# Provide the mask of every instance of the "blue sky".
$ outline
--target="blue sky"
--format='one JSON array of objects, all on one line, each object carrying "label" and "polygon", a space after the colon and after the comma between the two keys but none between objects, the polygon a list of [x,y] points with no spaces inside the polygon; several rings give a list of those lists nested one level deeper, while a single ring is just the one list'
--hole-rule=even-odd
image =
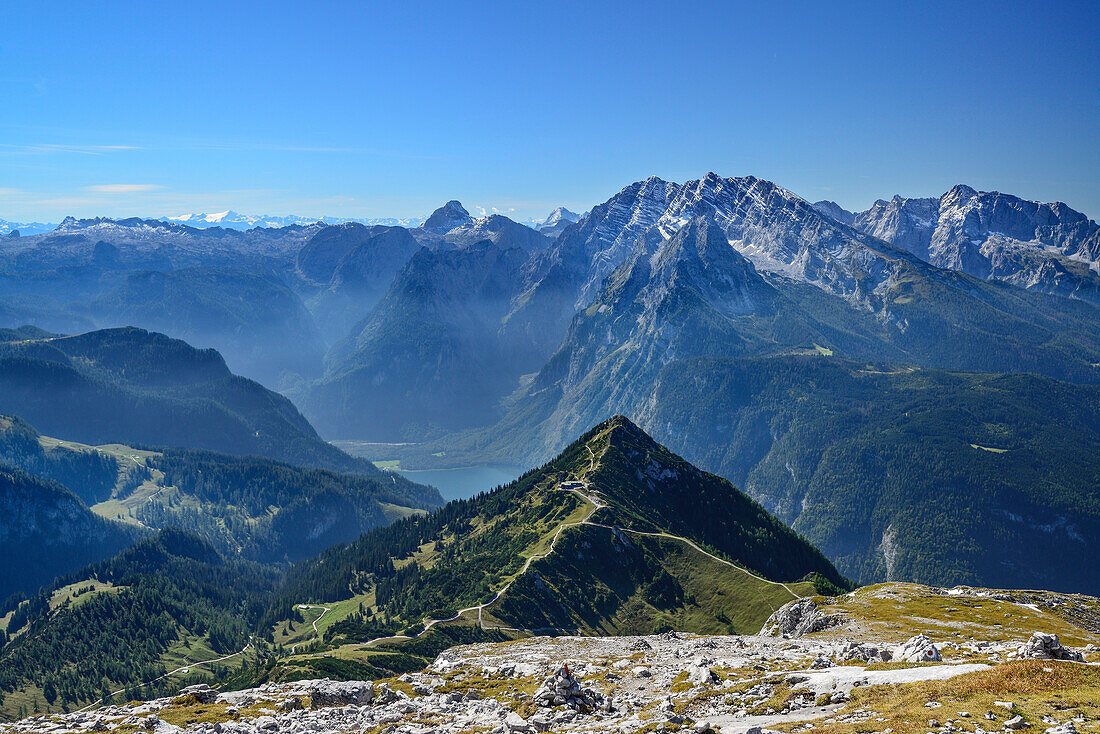
[{"label": "blue sky", "polygon": [[494,207],[518,219],[543,216],[556,204],[582,210],[649,174],[682,181],[708,172],[766,177],[811,200],[829,197],[852,209],[892,194],[937,195],[958,182],[1067,204],[1100,218],[1100,13],[1095,3],[754,3],[725,2],[285,3],[23,2],[5,7],[0,57],[0,219],[56,221],[67,214],[125,216],[210,211],[367,217],[424,215],[449,198],[459,198],[473,212]]}]

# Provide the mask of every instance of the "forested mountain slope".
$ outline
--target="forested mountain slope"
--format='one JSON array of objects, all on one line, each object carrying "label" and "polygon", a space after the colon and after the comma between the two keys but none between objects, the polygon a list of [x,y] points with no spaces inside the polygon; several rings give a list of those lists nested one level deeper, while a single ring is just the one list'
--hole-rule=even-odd
[{"label": "forested mountain slope", "polygon": [[32,593],[58,576],[88,563],[110,557],[144,535],[141,529],[106,520],[93,513],[82,500],[58,483],[34,476],[0,462],[0,554],[0,600],[18,592]]},{"label": "forested mountain slope", "polygon": [[[654,374],[648,386],[631,394],[631,410],[641,426],[698,465],[729,478],[824,551],[846,575],[865,583],[889,579],[941,584],[965,583],[1097,593],[1089,562],[1100,546],[1100,387],[1072,385],[1032,375],[957,373],[851,361],[815,353],[764,358],[694,357],[670,361]],[[510,415],[487,445],[485,434],[469,436],[470,444],[454,443],[448,451],[497,461],[529,454],[547,425],[553,426],[539,452],[547,456],[571,429],[596,413],[595,409],[541,423],[555,403]],[[575,406],[599,405],[606,391],[597,380],[580,392]],[[1068,549],[1085,564],[1065,564]]]},{"label": "forested mountain slope", "polygon": [[[408,515],[438,506],[430,491],[387,474],[376,478],[303,468],[258,457],[239,457],[191,449],[137,449],[124,445],[89,446],[42,436],[20,419],[0,417],[0,461],[63,484],[102,518],[128,523],[128,538],[171,526],[197,534],[223,554],[271,564],[293,562],[319,553],[330,545],[354,539],[366,531]],[[62,573],[68,573],[98,558],[72,553],[66,565],[39,579],[43,583]],[[58,528],[61,541],[66,533]]]},{"label": "forested mountain slope", "polygon": [[[73,573],[11,609],[3,609],[9,643],[0,651],[0,711],[7,719],[35,708],[68,709],[104,698],[132,700],[159,689],[142,687],[170,670],[224,657],[223,668],[240,667],[250,635],[277,582],[277,572],[256,564],[225,559],[197,537],[177,530],[164,530],[109,559]],[[196,666],[195,675],[211,672]],[[178,686],[178,682],[166,681],[160,685]]]},{"label": "forested mountain slope", "polygon": [[252,381],[232,374],[216,350],[197,350],[184,342],[131,327],[98,331],[75,336],[0,343],[0,413],[19,416],[46,435],[93,445],[115,443],[196,448],[232,454],[263,456],[306,467],[355,473],[394,485],[396,491],[429,503],[439,501],[438,494],[394,475],[383,473],[367,462],[353,458],[322,440],[289,400]]},{"label": "forested mountain slope", "polygon": [[[624,418],[618,416],[592,429],[544,466],[501,488],[365,535],[353,544],[334,548],[292,570],[269,615],[269,624],[298,616],[302,602],[339,607],[326,622],[331,645],[353,644],[406,628],[415,633],[432,620],[452,619],[479,635],[535,629],[579,629],[595,634],[670,629],[756,632],[765,617],[796,594],[790,583],[806,594],[815,587],[835,589],[849,584],[816,549],[723,479],[701,471],[665,449]],[[313,656],[293,657],[286,664],[313,667]]]}]

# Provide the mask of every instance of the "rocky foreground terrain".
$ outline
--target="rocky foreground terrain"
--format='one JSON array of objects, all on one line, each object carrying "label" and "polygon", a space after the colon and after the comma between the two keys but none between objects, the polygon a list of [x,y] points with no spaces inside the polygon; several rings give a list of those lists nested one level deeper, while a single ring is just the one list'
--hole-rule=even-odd
[{"label": "rocky foreground terrain", "polygon": [[[207,686],[191,686],[175,697],[62,715],[43,715],[0,726],[0,732],[207,732],[251,734],[346,732],[438,734],[556,731],[611,732],[685,731],[758,734],[770,730],[790,732],[881,732],[885,734],[1017,731],[1070,734],[1100,731],[1100,599],[1042,592],[998,592],[965,588],[945,590],[897,583],[861,589],[839,598],[800,599],[779,609],[757,636],[699,636],[673,632],[643,637],[536,637],[505,643],[467,645],[446,650],[424,671],[380,682],[313,680],[269,684],[249,690],[220,692]],[[1030,632],[1021,632],[1028,625],[1043,625]]]}]

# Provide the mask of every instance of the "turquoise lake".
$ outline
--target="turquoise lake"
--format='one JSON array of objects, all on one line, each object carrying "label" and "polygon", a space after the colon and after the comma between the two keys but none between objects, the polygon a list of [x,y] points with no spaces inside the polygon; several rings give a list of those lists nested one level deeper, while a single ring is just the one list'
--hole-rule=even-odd
[{"label": "turquoise lake", "polygon": [[469,498],[481,492],[509,482],[519,477],[527,469],[516,466],[476,466],[441,470],[398,470],[400,474],[415,482],[434,486],[438,489],[445,500]]}]

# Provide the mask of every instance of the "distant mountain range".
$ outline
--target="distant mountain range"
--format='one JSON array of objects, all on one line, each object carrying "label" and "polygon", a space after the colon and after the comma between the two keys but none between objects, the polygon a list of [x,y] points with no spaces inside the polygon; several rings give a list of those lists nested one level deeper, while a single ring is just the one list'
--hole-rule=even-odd
[{"label": "distant mountain range", "polygon": [[[220,227],[241,230],[257,227],[278,228],[295,225],[302,226],[319,223],[332,225],[354,223],[366,225],[397,226],[408,228],[423,227],[435,230],[442,234],[461,223],[461,216],[470,216],[458,201],[453,201],[444,207],[457,205],[459,217],[448,224],[437,218],[434,222],[429,221],[431,217],[394,218],[390,217],[372,218],[338,217],[308,217],[297,215],[278,216],[264,215],[246,215],[230,210],[215,213],[187,214],[160,218],[164,221],[183,224],[197,228]],[[559,206],[544,219],[525,222],[527,226],[540,230],[549,229],[556,230],[561,222],[569,223],[577,221],[581,216]],[[5,223],[0,222],[0,234],[8,233],[3,227]],[[22,225],[29,227],[51,227],[54,225]],[[29,233],[37,233],[47,230],[37,229]],[[11,224],[10,228],[21,225]]]},{"label": "distant mountain range", "polygon": [[[581,431],[615,413],[628,416],[671,449],[730,479],[825,550],[842,571],[862,581],[890,578],[1010,585],[1014,579],[1071,589],[1085,582],[1055,568],[1047,541],[1092,544],[1096,516],[1090,503],[1075,505],[1091,464],[1074,460],[1070,446],[1092,446],[1093,391],[1100,382],[1100,252],[1097,223],[1067,207],[956,186],[939,198],[884,200],[857,214],[826,201],[813,204],[774,183],[750,176],[727,179],[712,173],[683,184],[652,178],[632,183],[581,217],[560,207],[540,222],[520,223],[498,214],[474,218],[459,201],[449,201],[418,225],[304,222],[242,230],[155,220],[67,219],[49,233],[0,240],[0,327],[36,326],[52,333],[75,333],[126,325],[161,331],[224,354],[227,369],[281,391],[302,411],[294,416],[324,436],[384,444],[375,458],[401,461],[406,468],[441,468],[480,463],[536,464],[550,459]],[[975,535],[989,528],[1018,539],[1040,527],[1052,527],[1034,554],[1013,560],[1011,579],[990,558],[988,537],[952,567],[929,560],[960,546],[951,532],[934,541],[915,531],[906,508],[928,501],[954,475],[953,508],[976,521],[950,520]],[[852,507],[837,492],[881,473],[907,476],[905,501],[867,485]],[[1043,415],[1071,414],[1064,443],[1036,424],[1028,405]],[[1033,523],[1020,508],[1049,507],[1059,520]],[[1053,447],[1029,464],[1024,454],[1040,434]],[[944,467],[979,462],[985,472],[959,478]],[[928,478],[906,456],[940,468]],[[79,372],[83,364],[68,354],[62,366]],[[851,453],[850,445],[874,445],[874,452]],[[967,405],[981,421],[954,413]],[[1041,493],[1020,484],[1029,475]],[[997,409],[980,396],[998,395]]]},{"label": "distant mountain range", "polygon": [[[282,216],[241,214],[230,209],[222,212],[208,213],[193,213],[161,217],[160,221],[182,224],[199,229],[218,227],[237,230],[245,230],[258,227],[269,228],[282,228],[292,226],[306,226],[318,223],[332,225],[355,223],[371,226],[396,226],[411,228],[423,226],[428,218],[424,217],[395,218],[391,217],[369,218],[288,215]],[[557,207],[544,219],[529,220],[524,224],[554,237],[567,224],[580,220],[580,216],[563,207]],[[57,228],[58,223],[16,222],[0,219],[0,236],[8,236],[17,231],[22,237],[47,233]]]},{"label": "distant mountain range", "polygon": [[342,224],[352,222],[368,225],[376,225],[414,227],[423,223],[423,218],[378,218],[310,217],[295,215],[280,216],[262,215],[247,215],[228,210],[215,213],[195,213],[164,217],[164,221],[183,224],[197,228],[220,227],[239,230],[244,230],[257,227],[272,228],[280,228],[295,225],[302,226],[319,223],[326,224]]},{"label": "distant mountain range", "polygon": [[53,230],[57,225],[54,223],[23,223],[0,220],[0,236],[8,237],[9,236],[13,237],[17,234],[23,236],[41,234]]},{"label": "distant mountain range", "polygon": [[552,211],[548,217],[543,220],[536,221],[532,221],[529,225],[548,237],[555,238],[563,232],[569,225],[580,221],[582,215],[577,214],[563,207],[558,207]]}]

